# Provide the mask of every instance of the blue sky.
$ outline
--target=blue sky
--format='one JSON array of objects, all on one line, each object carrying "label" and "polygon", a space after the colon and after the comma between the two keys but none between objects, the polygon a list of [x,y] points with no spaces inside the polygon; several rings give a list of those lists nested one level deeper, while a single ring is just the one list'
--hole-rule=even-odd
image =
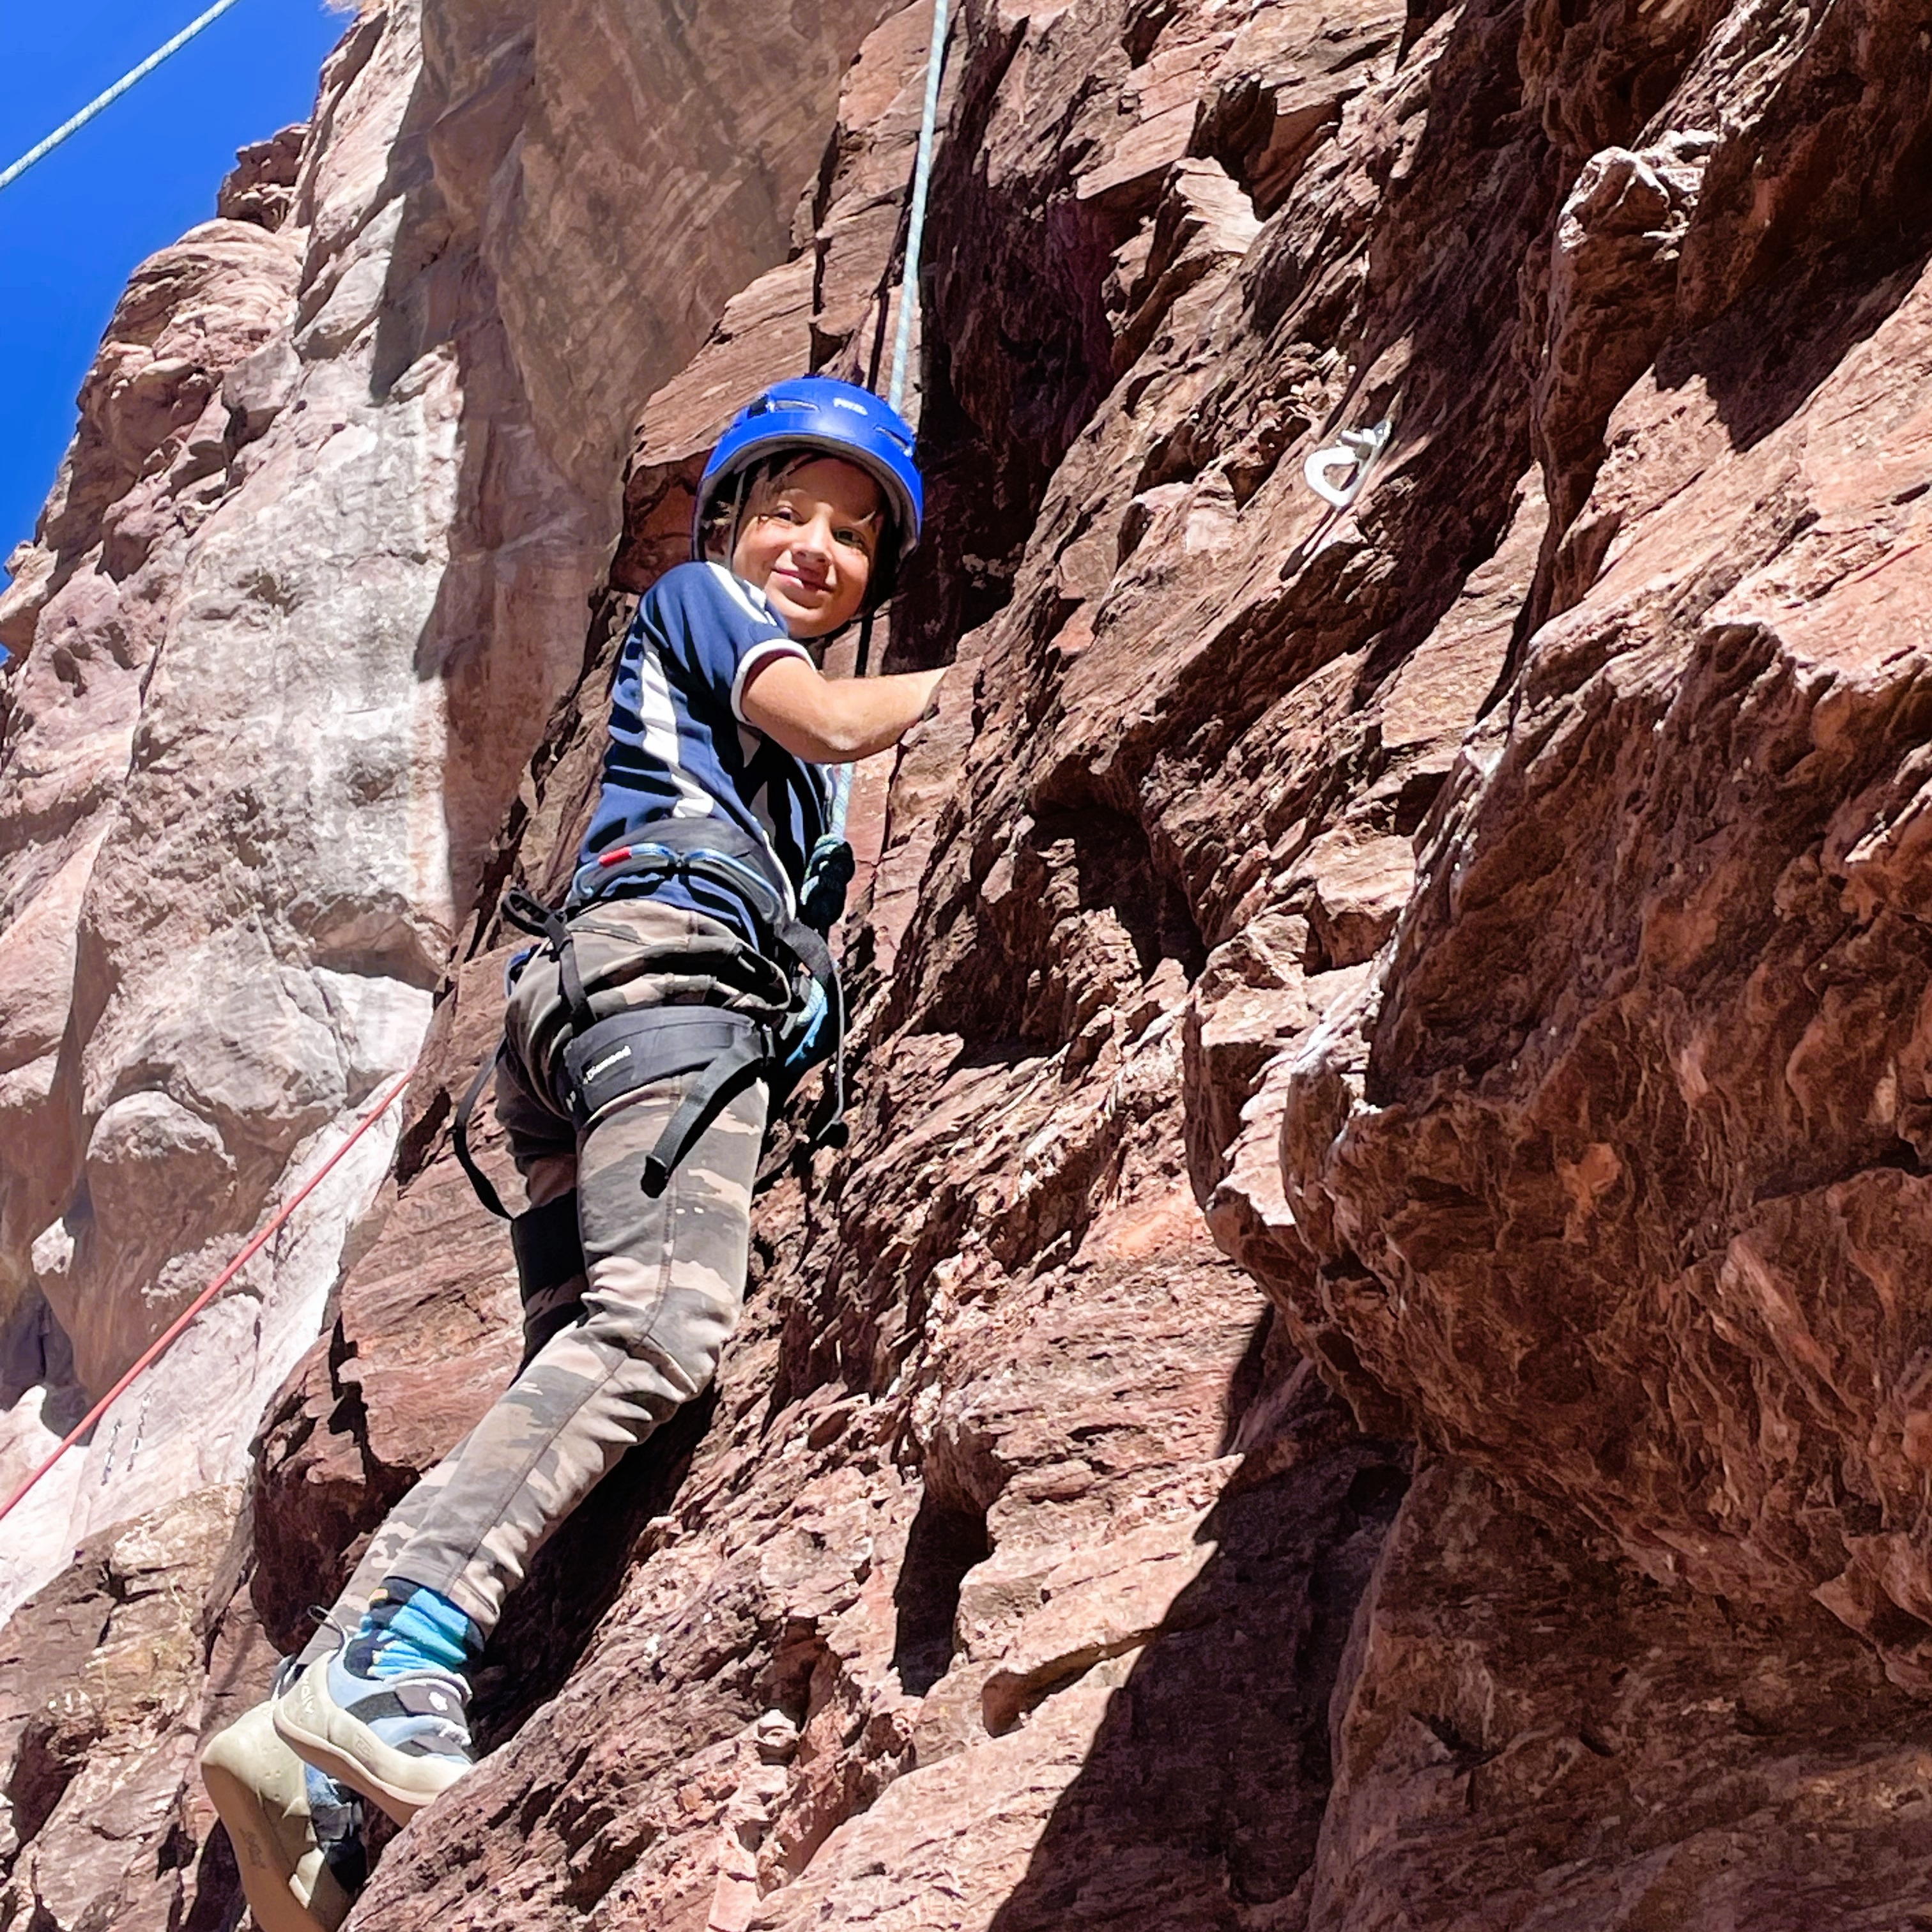
[{"label": "blue sky", "polygon": [[[321,62],[348,22],[316,0],[241,0],[230,12],[0,195],[0,558],[28,535],[75,424],[74,397],[122,286],[140,260],[213,214],[215,190],[238,147],[309,115]],[[54,0],[54,4],[8,4],[7,86],[0,90],[0,168],[8,165],[202,12],[208,0]]]}]

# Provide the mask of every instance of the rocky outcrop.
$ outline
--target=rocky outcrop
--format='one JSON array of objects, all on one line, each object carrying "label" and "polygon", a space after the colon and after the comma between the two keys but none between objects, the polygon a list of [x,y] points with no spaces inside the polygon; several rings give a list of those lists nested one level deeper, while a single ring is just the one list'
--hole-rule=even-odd
[{"label": "rocky outcrop", "polygon": [[[22,1468],[86,1391],[100,1392],[413,1052],[483,862],[551,708],[581,670],[584,604],[616,527],[618,460],[638,400],[678,367],[730,292],[776,255],[850,50],[872,21],[861,8],[663,42],[591,8],[444,20],[404,4],[366,12],[329,64],[313,124],[249,151],[220,196],[221,217],[142,266],[82,391],[81,429],[34,543],[15,557],[0,633],[23,661],[10,674],[1,858],[0,1284],[14,1328],[10,1462]],[[303,1253],[283,1252],[142,1390],[167,1430],[119,1413],[14,1525],[7,1584],[15,1600],[88,1526],[125,1517],[194,1482],[234,1476],[260,1400],[312,1335],[342,1246],[394,1146],[392,1130],[304,1222]],[[712,96],[730,70],[730,109],[666,112]],[[772,76],[748,87],[735,68],[757,56]],[[146,1477],[131,1476],[128,1436],[142,1440]]]},{"label": "rocky outcrop", "polygon": [[[1552,487],[1534,632],[1520,627],[1502,698],[1466,743],[1418,844],[1418,890],[1350,1010],[1290,1069],[1278,1123],[1288,1198],[1319,1265],[1279,1282],[1308,1340],[1448,1447],[1600,1526],[1646,1573],[1786,1612],[1814,1598],[1874,1643],[1898,1683],[1932,1688],[1932,1586],[1923,1498],[1923,947],[1917,933],[1916,826],[1925,728],[1920,544],[1924,300],[1894,155],[1918,109],[1905,20],[1875,8],[1784,46],[1778,71],[1693,72],[1658,115],[1725,130],[1592,158],[1559,216],[1551,283],[1552,344],[1538,383]],[[1778,156],[1810,152],[1821,118],[1864,199],[1802,208],[1766,184]],[[1564,343],[1634,280],[1644,355],[1572,358]],[[1558,465],[1573,430],[1588,415],[1597,453]],[[1843,104],[1820,108],[1826,72]]]},{"label": "rocky outcrop", "polygon": [[[893,662],[954,664],[940,710],[894,760],[867,896],[844,934],[859,1024],[850,1146],[786,1165],[759,1211],[751,1306],[715,1393],[626,1462],[545,1552],[495,1642],[478,1694],[488,1762],[387,1847],[356,1925],[502,1927],[1342,1928],[1912,1924],[1927,1888],[1920,1061],[1914,866],[1924,647],[1918,612],[1928,57],[1907,8],[1630,9],[1479,0],[1447,10],[1083,0],[1034,13],[968,4],[952,43],[917,375],[933,536],[893,616]],[[556,888],[594,784],[605,674],[628,596],[682,552],[695,465],[730,405],[773,374],[868,367],[889,284],[925,38],[914,8],[867,41],[777,267],[720,279],[711,338],[668,362],[631,441],[620,548],[527,766],[488,823],[478,794],[446,974],[382,1204],[352,1239],[329,1325],[272,1404],[257,1443],[244,1548],[206,1585],[209,1638],[237,1687],[337,1580],[382,1511],[489,1400],[514,1352],[510,1257],[448,1155],[449,1107],[497,1020],[501,880]],[[424,82],[476,100],[398,136],[494,284],[508,420],[585,502],[617,486],[610,416],[555,388],[593,301],[539,283],[539,243],[580,248],[604,160],[532,107],[519,138],[574,158],[513,188],[508,101],[617,100],[560,40],[512,86],[433,8]],[[1342,430],[1388,422],[1390,448],[1346,512],[1304,487],[1303,460]],[[171,1816],[198,1912],[220,1910],[220,1845],[186,1804]],[[494,532],[445,571],[471,586],[500,566]]]},{"label": "rocky outcrop", "polygon": [[1436,1463],[1411,1490],[1358,1618],[1331,1716],[1336,1774],[1316,1864],[1308,1923],[1327,1927],[1441,1925],[1912,1925],[1932,1879],[1924,1706],[1886,1683],[1879,1658],[1816,1605],[1796,1604],[1788,1615],[1658,1583],[1595,1548],[1516,1511],[1472,1468]]},{"label": "rocky outcrop", "polygon": [[[0,1900],[11,1922],[163,1928],[179,1924],[183,1890],[208,1822],[202,1799],[196,1833],[180,1815],[207,1685],[202,1605],[220,1574],[238,1497],[230,1489],[200,1492],[82,1544],[69,1568],[8,1624],[0,1648],[0,1761],[8,1767],[0,1815],[0,1867],[9,1874]],[[234,1886],[233,1865],[224,1845],[213,1860],[214,1900]],[[244,1660],[249,1675],[263,1662],[259,1654]]]},{"label": "rocky outcrop", "polygon": [[[586,608],[618,526],[621,452],[638,402],[685,361],[731,290],[783,253],[794,195],[815,164],[841,75],[877,13],[858,3],[677,34],[610,7],[423,10],[400,0],[364,9],[325,69],[314,121],[244,152],[209,222],[137,271],[83,390],[76,441],[0,609],[6,649],[0,758],[0,1492],[12,1486],[335,1145],[380,1088],[410,1064],[494,840],[552,710],[582,674]],[[343,1266],[374,1237],[368,1214],[397,1143],[394,1118],[368,1137],[221,1300],[8,1520],[0,1610],[11,1610],[92,1534],[241,1477],[263,1402],[311,1341]],[[5,1906],[78,1923],[23,1853]]]}]

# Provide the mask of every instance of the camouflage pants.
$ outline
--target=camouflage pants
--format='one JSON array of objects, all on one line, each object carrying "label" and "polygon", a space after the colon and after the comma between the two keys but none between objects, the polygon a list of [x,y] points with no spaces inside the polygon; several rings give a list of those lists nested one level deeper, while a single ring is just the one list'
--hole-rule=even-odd
[{"label": "camouflage pants", "polygon": [[[422,1478],[379,1528],[328,1622],[352,1629],[378,1582],[390,1576],[433,1588],[455,1602],[487,1634],[537,1551],[623,1454],[708,1385],[742,1306],[752,1195],[768,1106],[763,1084],[740,1092],[692,1148],[656,1200],[641,1191],[643,1162],[695,1076],[671,1077],[622,1097],[577,1132],[562,1096],[562,1050],[571,1033],[556,963],[544,948],[532,956],[515,980],[508,1000],[496,1104],[534,1208],[575,1190],[586,1273],[557,1287],[525,1290],[526,1363],[509,1388],[454,1451]],[[572,921],[578,968],[596,1018],[640,1005],[707,1003],[776,1018],[788,992],[776,970],[715,920],[649,899],[590,907]],[[325,1626],[304,1656],[318,1654],[335,1641]]]}]

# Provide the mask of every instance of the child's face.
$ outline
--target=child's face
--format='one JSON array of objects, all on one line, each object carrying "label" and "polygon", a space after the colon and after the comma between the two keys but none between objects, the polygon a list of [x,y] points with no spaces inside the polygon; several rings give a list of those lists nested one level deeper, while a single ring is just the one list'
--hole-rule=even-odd
[{"label": "child's face", "polygon": [[815,457],[761,482],[753,491],[731,558],[734,573],[761,590],[794,638],[804,640],[825,637],[853,619],[860,608],[886,520],[880,490],[865,470],[837,458]]}]

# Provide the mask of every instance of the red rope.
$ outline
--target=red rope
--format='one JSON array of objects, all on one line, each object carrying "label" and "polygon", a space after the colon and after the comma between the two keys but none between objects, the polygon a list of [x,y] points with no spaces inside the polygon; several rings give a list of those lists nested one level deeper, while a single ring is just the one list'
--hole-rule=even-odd
[{"label": "red rope", "polygon": [[286,1222],[298,1207],[404,1092],[416,1070],[412,1067],[397,1078],[376,1106],[350,1132],[326,1162],[284,1205],[231,1262],[149,1347],[38,1468],[0,1506],[0,1520],[3,1520],[53,1467],[66,1450],[86,1435],[146,1368],[160,1356]]}]

